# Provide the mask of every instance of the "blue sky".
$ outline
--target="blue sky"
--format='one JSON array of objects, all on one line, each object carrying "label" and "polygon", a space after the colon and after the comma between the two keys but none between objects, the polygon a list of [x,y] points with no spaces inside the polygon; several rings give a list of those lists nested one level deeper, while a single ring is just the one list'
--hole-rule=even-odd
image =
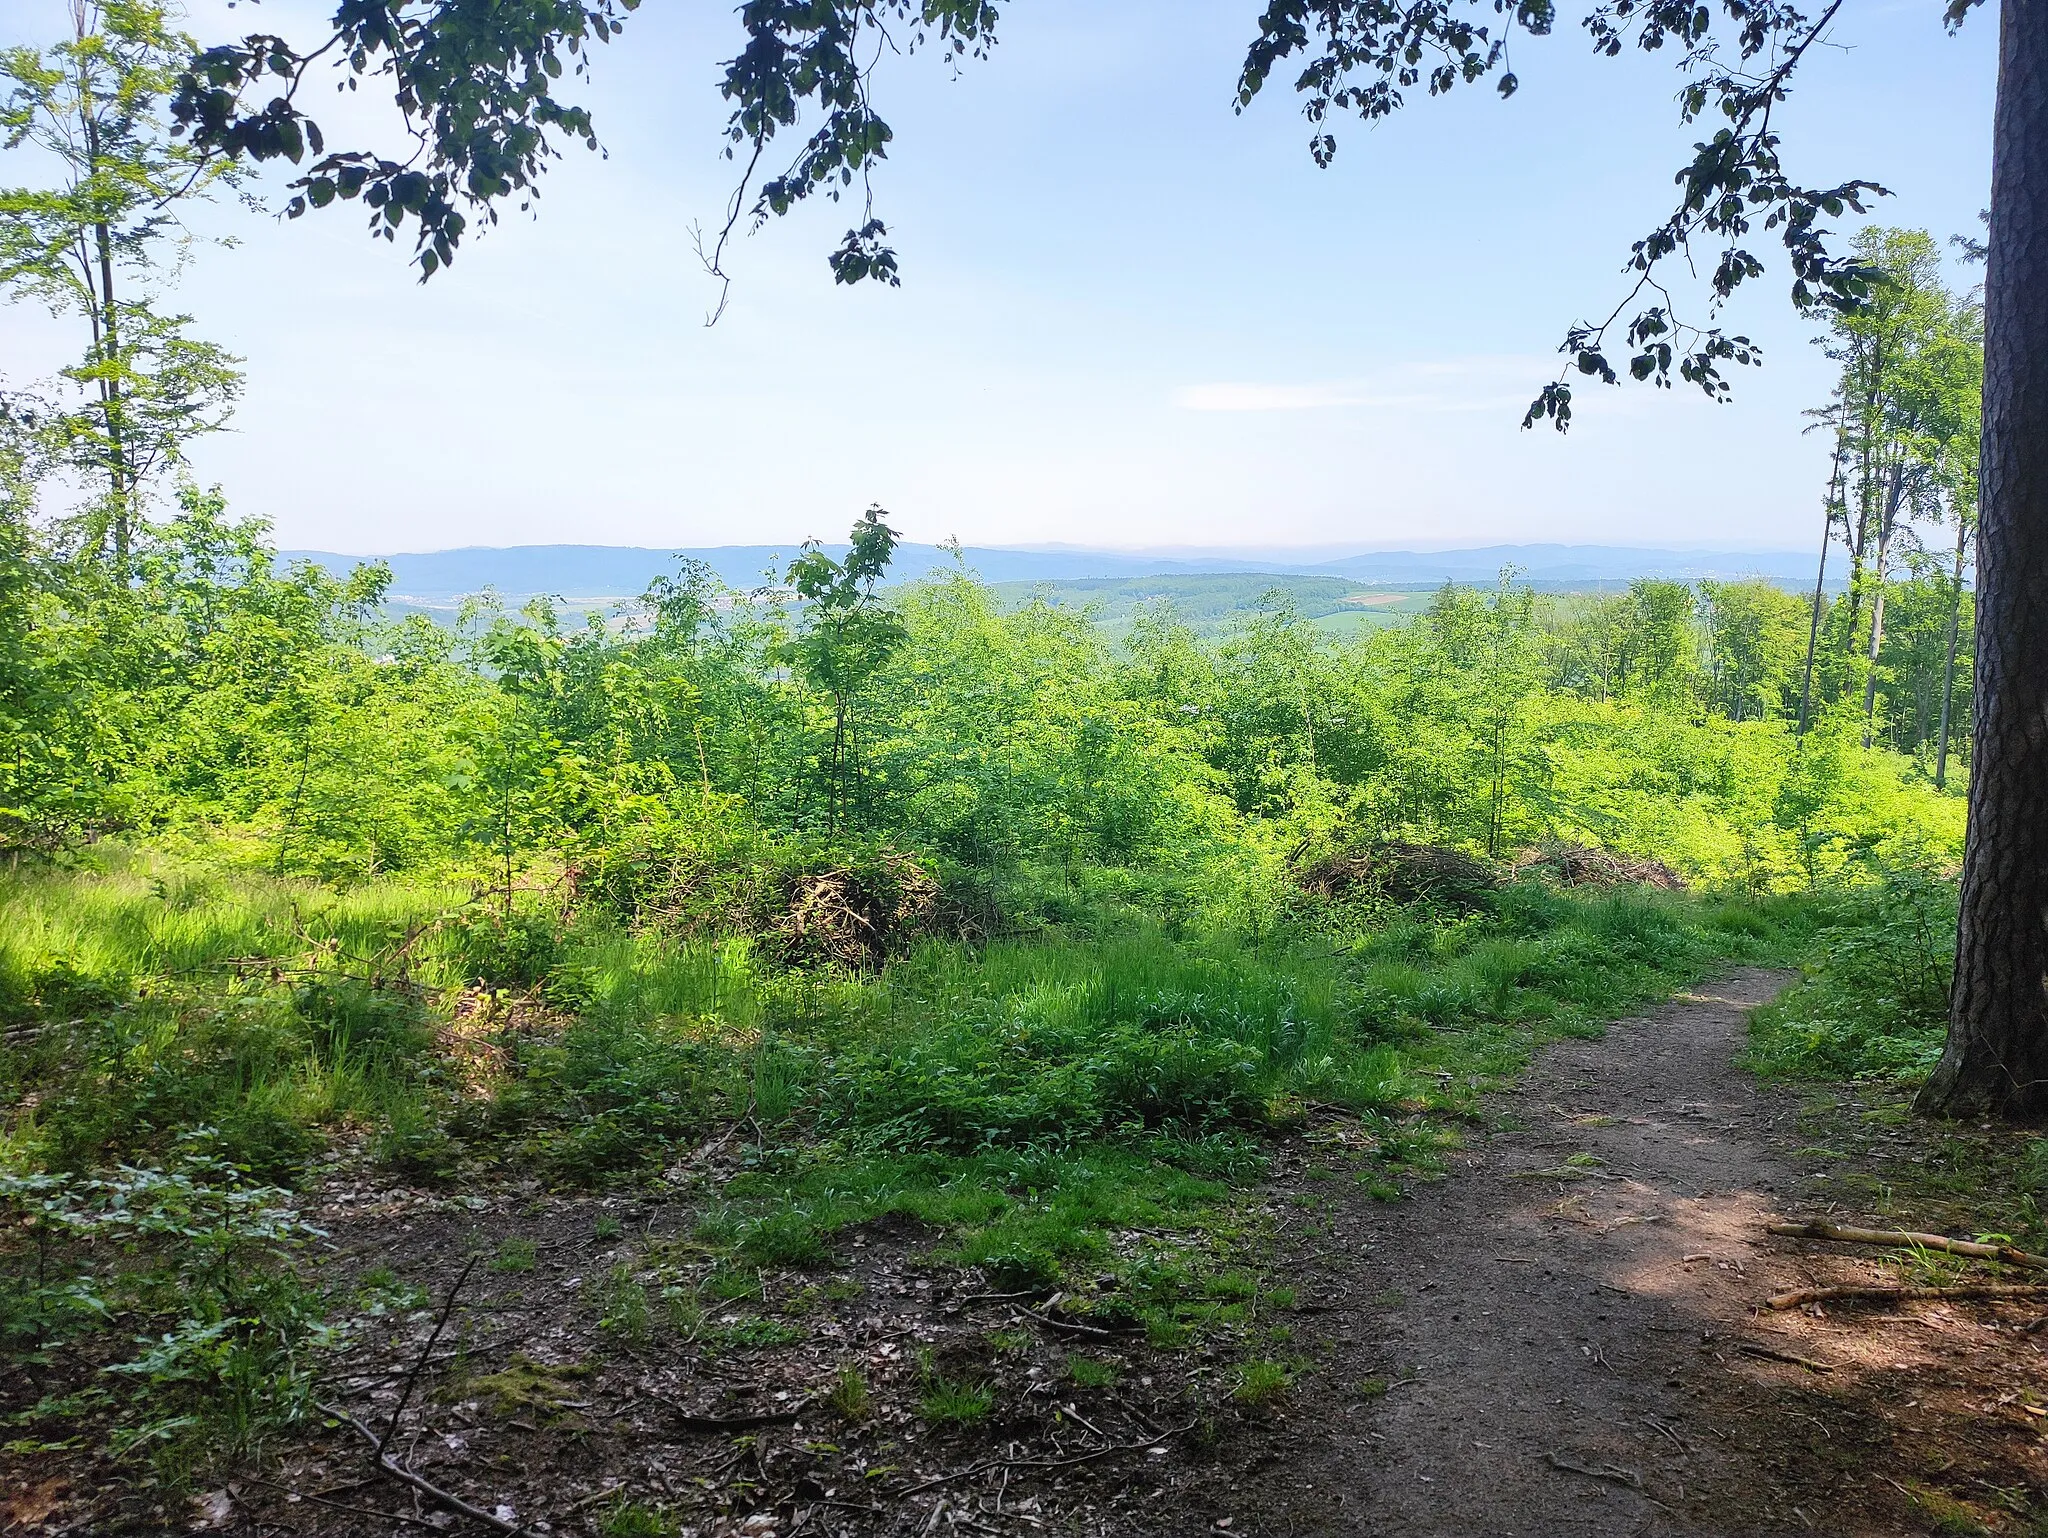
[{"label": "blue sky", "polygon": [[[201,445],[194,470],[273,522],[283,544],[364,552],[540,541],[694,546],[834,536],[877,500],[913,539],[1154,547],[1411,546],[1550,540],[1780,548],[1812,544],[1825,464],[1799,413],[1826,398],[1829,374],[1773,271],[1728,317],[1766,346],[1767,367],[1741,375],[1734,406],[1643,390],[1585,391],[1569,437],[1518,429],[1566,324],[1617,301],[1627,246],[1668,208],[1671,175],[1698,133],[1677,124],[1666,60],[1596,61],[1575,27],[1520,48],[1518,97],[1418,98],[1386,125],[1342,127],[1336,167],[1314,168],[1295,100],[1281,87],[1234,116],[1230,89],[1258,7],[1253,0],[1014,0],[993,57],[951,76],[930,57],[889,60],[878,91],[899,138],[875,185],[904,261],[901,290],[834,288],[823,258],[855,210],[822,204],[737,242],[730,307],[714,329],[702,323],[717,294],[690,250],[690,226],[718,222],[730,184],[714,82],[739,33],[727,6],[647,0],[587,88],[609,156],[567,149],[531,219],[513,213],[425,287],[345,206],[289,225],[222,208],[200,222],[238,245],[200,249],[178,293],[203,331],[246,357],[250,393],[233,432]],[[1784,115],[1790,173],[1815,182],[1867,175],[1895,189],[1876,217],[1948,234],[1972,228],[1987,191],[1994,17],[1947,37],[1937,0],[1853,0]],[[60,364],[70,333],[19,307],[0,313],[7,372],[19,381]],[[195,0],[188,26],[205,37],[302,26],[319,5]],[[12,0],[0,38],[55,36],[62,0]],[[322,119],[339,142],[361,98]]]}]

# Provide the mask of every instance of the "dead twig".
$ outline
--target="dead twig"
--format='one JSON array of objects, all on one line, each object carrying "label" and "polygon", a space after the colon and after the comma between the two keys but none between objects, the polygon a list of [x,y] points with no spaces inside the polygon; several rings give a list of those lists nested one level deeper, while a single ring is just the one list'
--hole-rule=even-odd
[{"label": "dead twig", "polygon": [[1793,1353],[1785,1352],[1759,1344],[1745,1342],[1739,1344],[1737,1348],[1740,1353],[1756,1358],[1800,1366],[1816,1373],[1831,1373],[1834,1369],[1833,1365]]},{"label": "dead twig", "polygon": [[307,1502],[346,1513],[372,1517],[397,1524],[414,1526],[437,1532],[442,1530],[429,1520],[403,1513],[382,1511],[335,1501],[320,1493],[298,1491],[284,1485],[253,1475],[244,1473],[238,1477],[243,1481],[258,1484],[280,1492],[297,1501]]},{"label": "dead twig", "polygon": [[1122,1332],[1056,1319],[1028,1308],[1013,1308],[1013,1312],[1024,1315],[1052,1329],[1096,1336],[1114,1338]]},{"label": "dead twig", "polygon": [[791,1407],[774,1411],[745,1413],[730,1415],[708,1415],[690,1411],[678,1402],[664,1395],[647,1393],[645,1397],[667,1408],[677,1422],[687,1429],[710,1432],[745,1430],[773,1425],[788,1424],[797,1421],[817,1402],[815,1398],[808,1398]]},{"label": "dead twig", "polygon": [[406,1378],[402,1390],[383,1434],[376,1444],[377,1455],[380,1460],[385,1457],[391,1440],[396,1433],[419,1378],[448,1322],[460,1292],[481,1258],[480,1253],[473,1253],[452,1284],[432,1330]]},{"label": "dead twig", "polygon": [[1668,1425],[1652,1417],[1642,1417],[1642,1423],[1670,1441],[1684,1453],[1689,1454],[1691,1450],[1690,1445],[1686,1442]]},{"label": "dead twig", "polygon": [[1061,1459],[1018,1460],[999,1457],[991,1458],[950,1473],[933,1477],[895,1493],[898,1500],[1000,1468],[1008,1472],[1024,1470],[1065,1468],[1087,1463],[1121,1452],[1142,1451],[1159,1445],[1192,1429],[1198,1422],[1191,1421],[1182,1426],[1170,1429],[1144,1441],[1113,1444],[1079,1455]]},{"label": "dead twig", "polygon": [[1639,1492],[1644,1488],[1640,1475],[1631,1470],[1609,1466],[1591,1466],[1580,1464],[1564,1457],[1554,1450],[1542,1454],[1545,1463],[1558,1470],[1624,1486]]},{"label": "dead twig", "polygon": [[1875,1230],[1840,1226],[1814,1220],[1803,1222],[1779,1222],[1766,1225],[1771,1234],[1857,1244],[1938,1251],[1979,1259],[1992,1260],[2022,1268],[2048,1270],[2048,1257],[2025,1252],[2009,1245],[1977,1243],[1930,1233]]},{"label": "dead twig", "polygon": [[1768,1307],[1782,1311],[1797,1308],[1812,1302],[1860,1300],[1869,1301],[1997,1299],[2019,1299],[2048,1295],[2048,1284],[1967,1284],[1953,1286],[1861,1285],[1818,1286],[1779,1293],[1768,1298]]},{"label": "dead twig", "polygon": [[349,1426],[373,1449],[373,1465],[381,1472],[412,1488],[452,1512],[468,1517],[512,1538],[533,1538],[528,1529],[475,1506],[428,1481],[384,1452],[382,1438],[353,1415],[340,1407],[320,1403],[316,1406],[321,1412]]}]

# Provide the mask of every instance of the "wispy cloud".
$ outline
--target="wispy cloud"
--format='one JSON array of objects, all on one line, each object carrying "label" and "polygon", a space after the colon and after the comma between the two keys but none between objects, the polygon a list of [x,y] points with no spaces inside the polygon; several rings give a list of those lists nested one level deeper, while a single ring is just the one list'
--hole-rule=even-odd
[{"label": "wispy cloud", "polygon": [[1553,361],[1518,358],[1476,358],[1406,364],[1361,379],[1291,383],[1261,382],[1216,382],[1183,386],[1172,393],[1177,408],[1196,412],[1259,413],[1368,408],[1438,413],[1503,410],[1523,406],[1555,365]]},{"label": "wispy cloud", "polygon": [[1175,404],[1182,409],[1207,412],[1259,412],[1308,410],[1366,404],[1355,389],[1335,384],[1307,384],[1213,383],[1183,387],[1175,392]]}]

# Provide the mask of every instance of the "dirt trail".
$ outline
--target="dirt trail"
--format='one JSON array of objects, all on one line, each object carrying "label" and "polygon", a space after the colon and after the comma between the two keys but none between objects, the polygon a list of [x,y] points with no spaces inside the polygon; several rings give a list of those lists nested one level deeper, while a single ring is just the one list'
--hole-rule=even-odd
[{"label": "dirt trail", "polygon": [[[1321,1379],[1341,1409],[1316,1430],[1297,1422],[1286,1462],[1265,1471],[1241,1526],[1251,1531],[1538,1538],[1569,1534],[1729,1534],[1913,1530],[1842,1525],[1841,1513],[1804,1509],[1775,1471],[1771,1433],[1730,1413],[1730,1387],[1788,1385],[1812,1369],[1754,1352],[1812,1357],[1797,1335],[1751,1313],[1767,1293],[1804,1279],[1797,1254],[1772,1247],[1760,1227],[1804,1181],[1781,1157],[1797,1105],[1759,1088],[1733,1064],[1747,1011],[1790,981],[1784,973],[1746,970],[1611,1029],[1605,1039],[1552,1046],[1525,1078],[1493,1103],[1502,1120],[1453,1156],[1450,1176],[1396,1209],[1345,1192],[1309,1257],[1305,1296],[1330,1300]],[[1803,1447],[1799,1481],[1811,1503],[1815,1470]],[[1356,1384],[1378,1378],[1391,1384],[1382,1396],[1358,1395]]]}]

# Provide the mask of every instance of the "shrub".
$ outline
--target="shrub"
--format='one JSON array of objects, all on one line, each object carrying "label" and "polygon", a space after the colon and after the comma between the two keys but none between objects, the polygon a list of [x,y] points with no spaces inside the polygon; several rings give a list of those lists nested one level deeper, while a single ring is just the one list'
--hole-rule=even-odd
[{"label": "shrub", "polygon": [[1953,880],[1916,866],[1891,869],[1878,884],[1844,894],[1840,918],[1819,934],[1819,955],[1800,984],[1751,1016],[1750,1061],[1767,1073],[1916,1080],[1930,1070],[1939,1055],[1948,1014],[1948,988],[1954,962],[1957,895]]}]

